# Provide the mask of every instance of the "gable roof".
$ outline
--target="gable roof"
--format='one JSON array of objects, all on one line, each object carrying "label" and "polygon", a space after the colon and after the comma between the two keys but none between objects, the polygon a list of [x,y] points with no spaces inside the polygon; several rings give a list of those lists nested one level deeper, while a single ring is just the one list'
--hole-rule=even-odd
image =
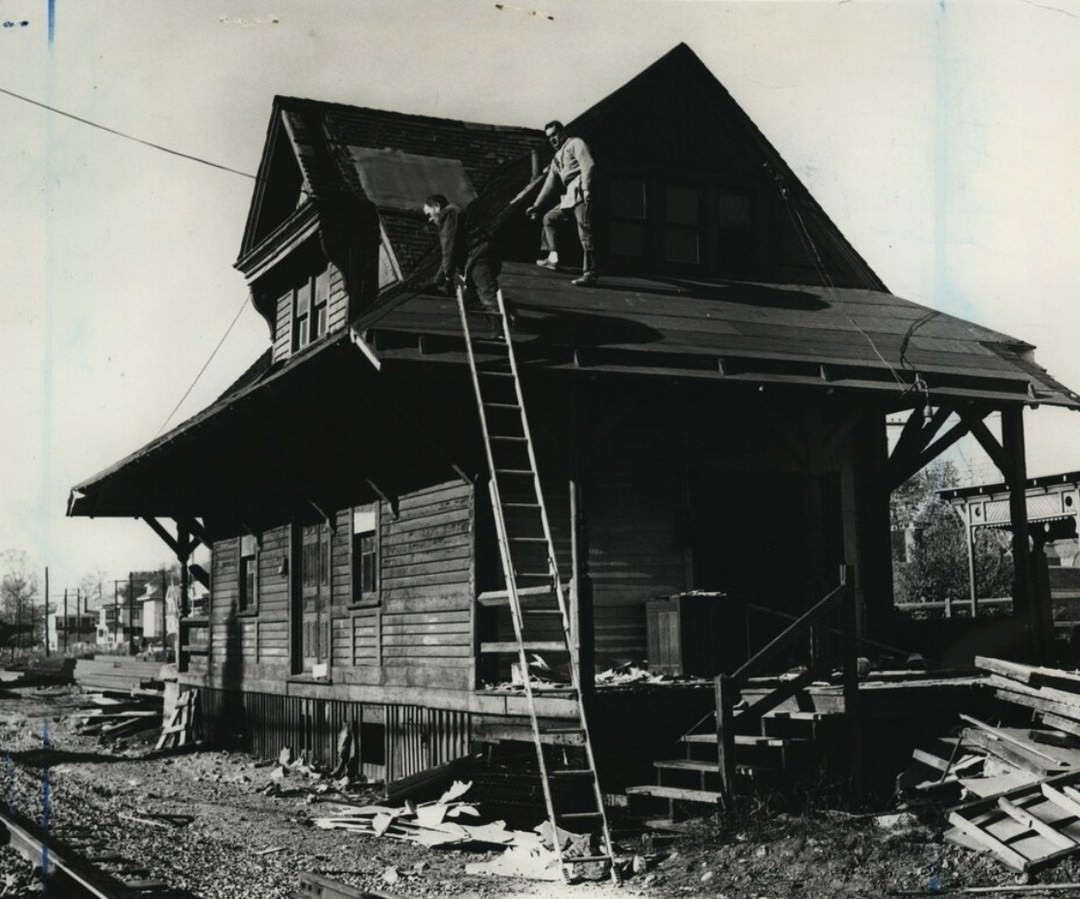
[{"label": "gable roof", "polygon": [[[275,100],[240,253],[242,260],[296,207],[301,190],[318,206],[335,205],[359,199],[373,203],[403,270],[409,271],[433,241],[418,204],[430,192],[454,193],[451,189],[432,191],[430,178],[457,167],[472,191],[457,198],[467,202],[487,188],[494,171],[511,160],[525,158],[543,145],[543,131],[386,111],[279,95]],[[398,194],[407,189],[417,200],[412,209],[390,198],[390,194],[371,190],[374,178],[385,185],[396,155],[398,165]],[[275,185],[280,181],[285,197],[277,195]]]}]

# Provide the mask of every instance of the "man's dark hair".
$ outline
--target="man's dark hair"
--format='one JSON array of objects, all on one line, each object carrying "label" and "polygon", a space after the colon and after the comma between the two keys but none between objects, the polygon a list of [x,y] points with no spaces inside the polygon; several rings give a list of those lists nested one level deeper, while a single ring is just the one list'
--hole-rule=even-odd
[{"label": "man's dark hair", "polygon": [[441,209],[446,207],[450,204],[448,200],[443,194],[432,194],[427,197],[424,203],[425,206],[433,206]]},{"label": "man's dark hair", "polygon": [[559,131],[564,131],[565,129],[564,125],[558,120],[553,120],[544,125],[544,131],[546,132],[550,129],[555,129]]}]

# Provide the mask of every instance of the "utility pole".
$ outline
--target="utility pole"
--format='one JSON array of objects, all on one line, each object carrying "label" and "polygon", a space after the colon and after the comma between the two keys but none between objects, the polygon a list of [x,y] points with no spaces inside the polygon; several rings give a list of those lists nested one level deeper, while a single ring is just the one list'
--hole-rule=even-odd
[{"label": "utility pole", "polygon": [[47,565],[45,568],[45,579],[44,583],[45,587],[44,596],[44,645],[46,658],[49,656],[49,629],[48,625],[49,603],[49,570]]},{"label": "utility pole", "polygon": [[166,570],[161,570],[161,620],[160,624],[161,630],[162,650],[163,654],[166,650],[167,638],[166,610],[167,606],[166,601],[167,589]]},{"label": "utility pole", "polygon": [[133,572],[129,571],[128,588],[128,633],[129,655],[134,655],[136,651],[135,635],[134,628],[134,585]]},{"label": "utility pole", "polygon": [[114,617],[114,644],[119,642],[120,633],[119,603],[118,598],[119,580],[114,580],[114,601],[113,605]]}]

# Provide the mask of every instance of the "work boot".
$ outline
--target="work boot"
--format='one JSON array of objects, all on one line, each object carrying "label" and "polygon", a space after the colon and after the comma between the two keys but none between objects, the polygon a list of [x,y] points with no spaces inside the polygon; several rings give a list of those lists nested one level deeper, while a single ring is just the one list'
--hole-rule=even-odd
[{"label": "work boot", "polygon": [[550,270],[556,270],[558,266],[558,253],[552,252],[545,257],[538,259],[536,263],[538,266],[546,268]]},{"label": "work boot", "polygon": [[591,271],[583,273],[580,277],[573,279],[571,283],[575,286],[592,286],[596,285],[598,281],[598,277],[596,273]]}]

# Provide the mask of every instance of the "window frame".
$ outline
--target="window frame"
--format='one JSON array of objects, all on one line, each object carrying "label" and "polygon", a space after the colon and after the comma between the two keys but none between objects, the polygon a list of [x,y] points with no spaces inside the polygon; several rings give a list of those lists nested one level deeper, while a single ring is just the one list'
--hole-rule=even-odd
[{"label": "window frame", "polygon": [[260,585],[261,540],[253,535],[242,535],[237,542],[237,601],[236,605],[237,615],[257,616]]},{"label": "window frame", "polygon": [[[381,505],[380,501],[351,507],[350,514],[350,598],[348,608],[353,609],[377,607],[381,603],[382,547],[380,520]],[[360,551],[365,538],[372,541],[372,555],[374,564],[373,583],[370,593],[366,595],[359,580],[364,573],[360,563],[364,556]],[[357,521],[358,515],[372,515],[371,528],[359,531]]]}]

